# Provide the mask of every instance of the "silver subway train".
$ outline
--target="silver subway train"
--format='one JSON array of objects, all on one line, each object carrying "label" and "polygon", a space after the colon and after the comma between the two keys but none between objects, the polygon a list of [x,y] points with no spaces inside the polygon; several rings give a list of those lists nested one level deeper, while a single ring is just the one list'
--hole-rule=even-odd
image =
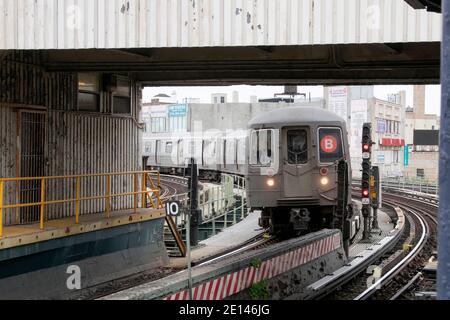
[{"label": "silver subway train", "polygon": [[[277,234],[300,234],[324,228],[343,228],[344,238],[350,238],[356,228],[352,221],[353,211],[349,189],[351,174],[349,151],[345,121],[333,113],[319,108],[297,107],[288,107],[267,112],[250,121],[248,129],[238,131],[151,135],[144,138],[144,156],[147,167],[175,174],[183,172],[188,158],[196,158],[202,178],[217,179],[222,172],[246,175],[247,199],[250,208],[262,211],[260,225]],[[342,164],[338,171],[338,161]]]}]

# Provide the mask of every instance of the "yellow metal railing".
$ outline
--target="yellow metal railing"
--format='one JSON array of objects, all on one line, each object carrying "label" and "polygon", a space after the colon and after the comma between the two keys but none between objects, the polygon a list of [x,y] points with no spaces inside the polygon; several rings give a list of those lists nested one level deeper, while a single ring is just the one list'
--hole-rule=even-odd
[{"label": "yellow metal railing", "polygon": [[[75,203],[75,221],[78,225],[80,214],[80,205],[82,201],[105,200],[105,214],[109,219],[111,210],[111,199],[119,197],[133,196],[133,208],[136,213],[138,206],[138,196],[141,195],[142,199],[141,206],[145,208],[148,200],[152,208],[162,208],[163,206],[160,196],[160,175],[158,171],[136,171],[132,172],[109,173],[60,176],[34,177],[0,178],[0,237],[3,237],[3,213],[5,209],[17,209],[27,207],[39,207],[39,221],[40,229],[43,230],[45,226],[45,210],[47,205]],[[5,204],[4,197],[5,185],[7,182],[36,181],[41,181],[40,194],[40,202],[26,203]],[[46,182],[56,180],[75,180],[75,198],[52,200],[46,200]],[[104,195],[86,196],[81,196],[81,187],[82,179],[91,178],[93,177],[103,177],[105,180],[105,191]],[[134,178],[133,192],[112,193],[111,188],[111,178],[118,176],[129,176]],[[138,185],[139,175],[141,178],[141,189],[138,191]]]}]

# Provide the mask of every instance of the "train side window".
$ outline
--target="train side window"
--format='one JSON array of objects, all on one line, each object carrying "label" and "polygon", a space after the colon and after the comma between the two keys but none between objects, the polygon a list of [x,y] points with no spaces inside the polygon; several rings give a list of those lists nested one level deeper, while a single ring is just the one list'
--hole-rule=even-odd
[{"label": "train side window", "polygon": [[308,159],[308,148],[307,131],[304,129],[298,129],[296,130],[289,130],[287,133],[288,160],[289,164],[303,164],[307,163]]},{"label": "train side window", "polygon": [[340,128],[319,128],[319,158],[321,163],[332,163],[342,158],[343,156],[343,152],[342,133]]},{"label": "train side window", "polygon": [[257,166],[269,166],[272,161],[273,154],[272,150],[273,140],[272,136],[273,134],[272,130],[254,130],[251,134],[251,145],[250,164]]},{"label": "train side window", "polygon": [[166,142],[165,149],[165,153],[168,154],[172,152],[172,142]]}]

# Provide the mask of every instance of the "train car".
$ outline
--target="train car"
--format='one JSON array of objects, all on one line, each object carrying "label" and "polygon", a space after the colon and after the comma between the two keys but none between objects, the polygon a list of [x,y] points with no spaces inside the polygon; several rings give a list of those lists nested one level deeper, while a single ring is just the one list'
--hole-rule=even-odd
[{"label": "train car", "polygon": [[[247,176],[247,197],[250,208],[261,210],[260,226],[270,228],[272,233],[280,235],[301,234],[324,228],[333,228],[338,208],[338,161],[344,159],[346,166],[346,171],[343,175],[347,181],[342,184],[346,212],[351,205],[351,195],[348,189],[348,181],[351,181],[351,171],[349,157],[349,151],[345,121],[333,113],[323,109],[303,107],[291,107],[267,112],[251,120],[249,124],[249,162]],[[343,228],[351,229],[351,221],[347,219]]]},{"label": "train car", "polygon": [[174,134],[164,133],[145,136],[143,140],[143,149],[144,165],[149,169],[156,169],[163,173],[178,174],[183,174],[186,163],[186,159],[195,158],[197,162],[201,179],[216,181],[220,181],[221,172],[244,175],[247,169],[247,130],[241,130],[234,132],[226,133],[222,132],[202,133],[191,134],[187,132]]},{"label": "train car", "polygon": [[[353,238],[359,228],[358,216],[353,217],[353,210],[349,188],[351,177],[348,142],[345,121],[333,113],[320,108],[291,107],[267,112],[253,119],[249,124],[249,129],[231,132],[162,134],[151,135],[144,138],[144,155],[148,169],[157,169],[165,173],[182,175],[186,166],[186,159],[194,157],[197,161],[201,179],[219,181],[222,172],[247,176],[247,201],[251,210],[261,210],[260,227],[271,229],[271,233],[286,236],[306,233],[324,228],[338,228],[342,230],[345,240]],[[337,162],[344,160],[346,171],[339,176]],[[338,216],[342,224],[336,224]]]},{"label": "train car", "polygon": [[248,133],[246,130],[239,130],[235,131],[229,132],[222,134],[220,150],[221,148],[220,164],[219,169],[221,172],[228,173],[245,175],[247,168],[247,155]]}]

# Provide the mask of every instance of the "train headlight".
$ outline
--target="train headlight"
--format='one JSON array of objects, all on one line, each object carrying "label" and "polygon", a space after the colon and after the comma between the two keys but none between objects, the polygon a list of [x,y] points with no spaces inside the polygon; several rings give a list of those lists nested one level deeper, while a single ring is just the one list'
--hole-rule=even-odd
[{"label": "train headlight", "polygon": [[267,186],[272,187],[275,185],[275,180],[273,178],[269,178],[268,180],[267,178],[266,184],[267,182]]},{"label": "train headlight", "polygon": [[320,181],[322,183],[320,184],[324,186],[328,185],[329,181],[328,177],[322,177]]}]

